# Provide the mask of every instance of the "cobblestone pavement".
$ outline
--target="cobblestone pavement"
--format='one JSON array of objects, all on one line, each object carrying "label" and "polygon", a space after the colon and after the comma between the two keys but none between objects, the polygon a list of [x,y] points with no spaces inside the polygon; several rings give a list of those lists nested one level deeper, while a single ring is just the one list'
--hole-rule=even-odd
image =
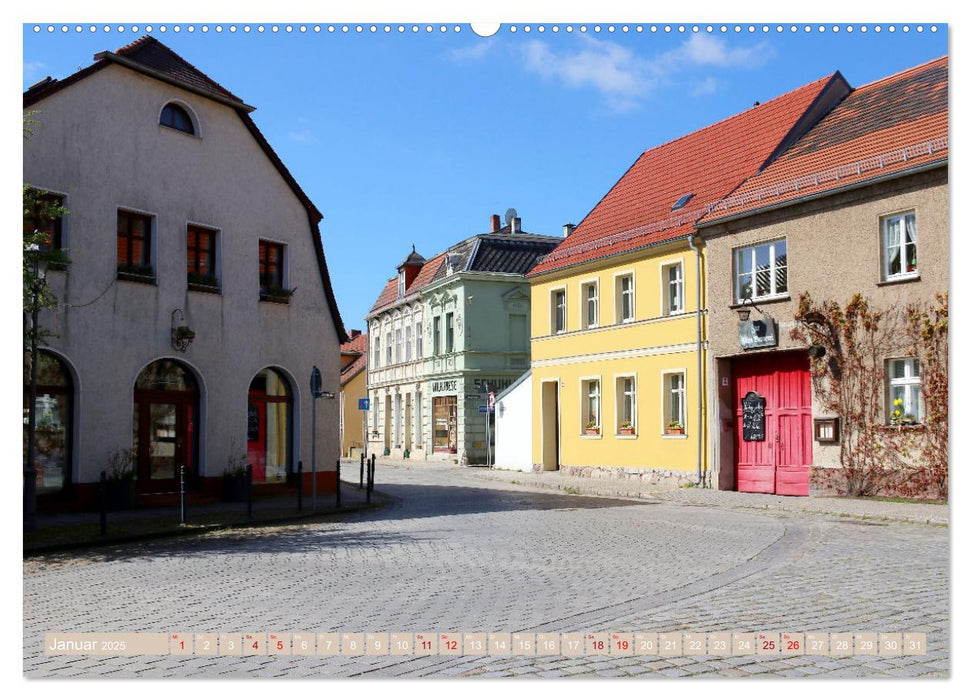
[{"label": "cobblestone pavement", "polygon": [[[29,677],[487,677],[658,677],[946,677],[949,673],[949,533],[945,526],[859,519],[795,510],[740,510],[674,502],[647,502],[537,491],[505,480],[486,481],[472,469],[423,465],[409,468],[378,463],[377,488],[396,498],[392,506],[337,522],[218,532],[196,538],[158,541],[35,558],[24,562],[24,673]],[[44,656],[44,632],[702,632],[926,632],[929,652],[922,656],[875,657],[635,656],[484,656],[86,657]]]}]

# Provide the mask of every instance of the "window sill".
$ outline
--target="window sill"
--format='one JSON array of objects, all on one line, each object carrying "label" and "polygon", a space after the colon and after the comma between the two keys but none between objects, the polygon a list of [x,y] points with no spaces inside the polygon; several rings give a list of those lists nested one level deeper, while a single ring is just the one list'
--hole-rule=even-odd
[{"label": "window sill", "polygon": [[910,274],[891,278],[877,282],[878,287],[893,285],[911,282],[918,282],[922,279],[919,274]]},{"label": "window sill", "polygon": [[581,433],[579,437],[582,439],[593,440],[599,440],[603,437],[601,433],[593,434]]},{"label": "window sill", "polygon": [[688,438],[688,434],[675,434],[663,433],[661,436],[662,438],[667,439],[683,440]]},{"label": "window sill", "polygon": [[264,302],[283,305],[289,305],[290,301],[290,296],[269,295],[261,293],[259,296],[259,301]]},{"label": "window sill", "polygon": [[70,268],[70,263],[54,262],[48,263],[48,272],[57,271],[67,272]]},{"label": "window sill", "polygon": [[754,304],[755,305],[769,304],[783,302],[791,301],[791,296],[787,294],[769,297],[759,298],[753,298],[751,303],[736,303],[729,306],[729,309],[736,310],[745,307],[750,307]]},{"label": "window sill", "polygon": [[618,433],[613,436],[617,439],[626,440],[633,440],[638,438],[638,434],[624,434]]},{"label": "window sill", "polygon": [[189,291],[212,294],[215,295],[221,295],[221,286],[216,286],[193,283],[190,282],[186,285]]},{"label": "window sill", "polygon": [[120,281],[124,281],[150,285],[157,285],[157,281],[154,275],[146,275],[128,272],[118,271],[117,274],[117,279]]}]

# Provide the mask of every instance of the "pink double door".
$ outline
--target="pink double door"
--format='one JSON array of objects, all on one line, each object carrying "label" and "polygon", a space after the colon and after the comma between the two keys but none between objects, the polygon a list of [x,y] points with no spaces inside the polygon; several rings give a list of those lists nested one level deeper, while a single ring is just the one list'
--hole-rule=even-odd
[{"label": "pink double door", "polygon": [[[808,355],[803,351],[779,353],[763,353],[733,360],[735,418],[734,422],[736,482],[738,491],[800,496],[809,496],[809,474],[812,461],[812,426],[811,385]],[[744,441],[742,421],[742,400],[751,391],[765,399],[765,440]]]}]

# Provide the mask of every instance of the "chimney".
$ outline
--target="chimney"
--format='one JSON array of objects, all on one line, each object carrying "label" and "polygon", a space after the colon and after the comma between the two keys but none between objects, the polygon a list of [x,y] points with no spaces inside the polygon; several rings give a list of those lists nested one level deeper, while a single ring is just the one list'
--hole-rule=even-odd
[{"label": "chimney", "polygon": [[491,233],[497,232],[501,228],[500,221],[500,216],[497,214],[493,214],[491,217]]},{"label": "chimney", "polygon": [[521,233],[521,217],[514,217],[510,222],[510,233],[514,234]]},{"label": "chimney", "polygon": [[353,339],[361,335],[361,330],[357,329],[353,329],[349,330],[348,335],[349,340]]},{"label": "chimney", "polygon": [[575,228],[575,225],[571,223],[563,224],[563,237],[565,238],[572,234]]}]

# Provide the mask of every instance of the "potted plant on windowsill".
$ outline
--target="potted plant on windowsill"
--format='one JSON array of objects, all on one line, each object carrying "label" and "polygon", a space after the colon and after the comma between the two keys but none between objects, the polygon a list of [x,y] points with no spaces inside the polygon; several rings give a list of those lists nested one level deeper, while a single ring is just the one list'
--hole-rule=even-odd
[{"label": "potted plant on windowsill", "polygon": [[591,420],[586,424],[584,433],[587,435],[600,435],[600,428],[595,420]]},{"label": "potted plant on windowsill", "polygon": [[682,423],[678,421],[672,421],[667,424],[666,430],[666,434],[671,435],[684,435],[684,427]]},{"label": "potted plant on windowsill", "polygon": [[284,304],[288,304],[291,296],[296,292],[296,288],[290,289],[274,286],[260,287],[260,300],[275,303]]},{"label": "potted plant on windowsill", "polygon": [[634,429],[633,425],[631,421],[627,420],[622,422],[619,427],[618,432],[621,435],[634,435]]},{"label": "potted plant on windowsill", "polygon": [[221,286],[219,280],[212,274],[208,274],[204,275],[197,272],[188,272],[187,276],[188,290],[212,293],[221,293]]},{"label": "potted plant on windowsill", "polygon": [[110,455],[106,472],[106,503],[108,510],[125,510],[133,507],[135,494],[134,487],[134,472],[135,450],[128,448],[119,448]]},{"label": "potted plant on windowsill", "polygon": [[150,265],[134,265],[121,263],[117,266],[117,276],[119,280],[129,281],[153,284],[155,283],[154,268]]}]

